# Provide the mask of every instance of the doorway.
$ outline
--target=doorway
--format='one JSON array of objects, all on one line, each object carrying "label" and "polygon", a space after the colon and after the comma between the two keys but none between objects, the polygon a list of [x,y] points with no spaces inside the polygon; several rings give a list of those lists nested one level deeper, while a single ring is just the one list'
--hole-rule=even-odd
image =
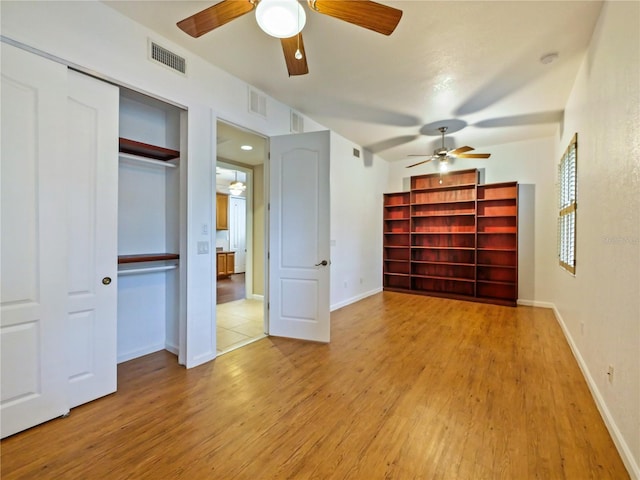
[{"label": "doorway", "polygon": [[[265,260],[265,180],[264,165],[267,154],[267,139],[256,134],[224,122],[217,121],[217,157],[216,176],[217,224],[215,240],[216,252],[216,330],[218,355],[231,351],[264,337],[266,329],[264,300],[266,267]],[[219,221],[223,216],[225,221]]]}]

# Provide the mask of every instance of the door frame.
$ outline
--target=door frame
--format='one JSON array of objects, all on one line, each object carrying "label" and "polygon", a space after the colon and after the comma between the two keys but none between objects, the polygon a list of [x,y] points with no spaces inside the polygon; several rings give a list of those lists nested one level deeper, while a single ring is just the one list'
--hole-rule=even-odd
[{"label": "door frame", "polygon": [[[269,330],[269,312],[268,308],[269,282],[269,261],[268,257],[269,247],[269,211],[268,207],[270,191],[269,186],[269,162],[270,140],[269,136],[252,129],[243,126],[214,114],[213,125],[215,132],[214,138],[217,138],[217,124],[222,123],[264,139],[265,143],[265,157],[263,161],[263,168],[264,218],[263,235],[264,241],[262,246],[263,252],[264,291],[263,296],[263,330],[267,335]],[[256,297],[253,291],[254,263],[254,252],[253,241],[255,232],[253,226],[254,218],[253,205],[255,180],[253,170],[246,164],[235,163],[226,159],[218,160],[217,144],[214,144],[213,160],[214,164],[213,174],[215,177],[215,167],[219,166],[224,168],[235,169],[247,174],[247,193],[246,198],[247,206],[251,205],[253,207],[247,209],[247,221],[246,242],[252,246],[248,250],[246,261],[251,265],[249,272],[245,272],[245,292],[251,292],[251,296]],[[217,280],[215,264],[216,256],[212,255],[213,284],[215,292],[217,285]],[[217,297],[214,297],[215,327],[217,327]],[[216,182],[214,177],[211,195],[215,203]],[[215,235],[212,231],[212,247],[215,254]],[[214,217],[211,224],[215,226],[215,217]],[[213,204],[213,212],[215,216],[215,204]]]},{"label": "door frame", "polygon": [[[253,264],[254,250],[253,246],[254,228],[254,218],[253,208],[248,207],[253,204],[254,175],[252,170],[244,166],[226,161],[226,160],[216,161],[216,167],[218,167],[230,170],[235,170],[246,174],[246,182],[247,188],[245,197],[246,201],[246,240],[247,250],[246,259],[247,267],[245,270],[245,289],[247,296],[251,295],[253,298],[253,284],[254,268]],[[215,246],[215,237],[214,244]]]}]

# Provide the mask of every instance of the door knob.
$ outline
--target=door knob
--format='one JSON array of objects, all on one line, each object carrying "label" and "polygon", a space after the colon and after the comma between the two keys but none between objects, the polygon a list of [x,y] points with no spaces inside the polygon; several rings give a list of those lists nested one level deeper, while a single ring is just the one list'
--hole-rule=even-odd
[{"label": "door knob", "polygon": [[103,285],[109,285],[111,283],[112,279],[109,277],[104,277],[102,280]]},{"label": "door knob", "polygon": [[323,260],[319,263],[315,264],[315,266],[327,266],[328,264],[329,263],[325,260]]}]

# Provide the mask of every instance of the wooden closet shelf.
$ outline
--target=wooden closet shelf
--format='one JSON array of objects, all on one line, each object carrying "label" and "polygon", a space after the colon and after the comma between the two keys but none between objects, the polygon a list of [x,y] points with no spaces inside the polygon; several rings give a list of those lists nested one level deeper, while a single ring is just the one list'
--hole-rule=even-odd
[{"label": "wooden closet shelf", "polygon": [[120,137],[119,140],[119,151],[123,153],[131,154],[162,161],[172,160],[180,157],[180,152],[176,150],[166,148],[140,142]]},{"label": "wooden closet shelf", "polygon": [[148,254],[122,255],[118,255],[118,264],[122,264],[137,263],[159,261],[175,260],[179,259],[179,255],[171,253],[150,253]]}]

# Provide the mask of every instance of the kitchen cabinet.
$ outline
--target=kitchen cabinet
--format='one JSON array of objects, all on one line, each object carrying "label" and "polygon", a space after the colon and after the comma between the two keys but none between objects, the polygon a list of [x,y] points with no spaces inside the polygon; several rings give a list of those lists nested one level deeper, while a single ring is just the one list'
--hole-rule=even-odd
[{"label": "kitchen cabinet", "polygon": [[229,198],[227,194],[216,193],[216,230],[229,230],[229,217],[228,213],[229,207]]},{"label": "kitchen cabinet", "polygon": [[234,274],[235,266],[235,252],[217,252],[217,278],[224,278],[230,275]]}]

